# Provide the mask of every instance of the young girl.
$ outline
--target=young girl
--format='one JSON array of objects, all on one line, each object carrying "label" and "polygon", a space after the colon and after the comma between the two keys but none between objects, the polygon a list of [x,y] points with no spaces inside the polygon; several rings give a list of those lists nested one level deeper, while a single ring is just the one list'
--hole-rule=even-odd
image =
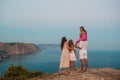
[{"label": "young girl", "polygon": [[61,41],[61,48],[62,52],[60,62],[59,72],[63,70],[61,69],[65,69],[67,72],[67,70],[69,67],[69,56],[68,43],[66,37],[63,37]]},{"label": "young girl", "polygon": [[74,44],[73,40],[69,40],[69,47],[70,59],[70,74],[74,73],[74,69],[73,71],[74,67],[74,63],[76,60],[76,48]]}]

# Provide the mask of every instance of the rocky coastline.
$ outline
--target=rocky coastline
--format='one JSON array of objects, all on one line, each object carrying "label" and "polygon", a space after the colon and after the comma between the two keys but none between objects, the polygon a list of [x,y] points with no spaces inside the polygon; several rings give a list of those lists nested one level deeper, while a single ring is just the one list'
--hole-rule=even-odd
[{"label": "rocky coastline", "polygon": [[19,42],[11,43],[4,43],[0,42],[0,59],[9,58],[10,55],[14,55],[27,54],[39,52],[40,50],[35,44],[25,43],[17,43]]}]

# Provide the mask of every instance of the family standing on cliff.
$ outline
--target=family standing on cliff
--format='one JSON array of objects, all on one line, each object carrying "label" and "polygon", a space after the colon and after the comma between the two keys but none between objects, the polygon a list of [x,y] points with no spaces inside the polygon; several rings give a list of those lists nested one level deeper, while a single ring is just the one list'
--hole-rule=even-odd
[{"label": "family standing on cliff", "polygon": [[84,28],[82,25],[80,28],[80,38],[76,41],[75,45],[73,40],[71,40],[67,41],[66,37],[63,37],[61,41],[61,48],[62,52],[60,62],[60,68],[59,66],[60,70],[59,69],[60,73],[64,68],[65,72],[69,72],[68,70],[70,67],[70,74],[73,74],[75,72],[74,67],[74,63],[76,60],[76,48],[80,49],[79,50],[79,57],[81,64],[81,68],[80,72],[84,72],[87,71],[88,65],[87,50],[87,43],[88,45],[87,40],[87,32]]}]

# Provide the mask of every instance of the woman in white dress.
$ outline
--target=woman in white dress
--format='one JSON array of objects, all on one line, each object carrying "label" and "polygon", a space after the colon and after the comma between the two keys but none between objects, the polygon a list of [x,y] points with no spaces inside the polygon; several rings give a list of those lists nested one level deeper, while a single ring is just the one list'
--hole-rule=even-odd
[{"label": "woman in white dress", "polygon": [[69,67],[69,56],[68,43],[66,37],[63,37],[61,41],[61,50],[62,50],[60,62],[59,72],[63,70],[61,69],[65,69],[67,72],[67,70]]},{"label": "woman in white dress", "polygon": [[74,44],[73,40],[69,40],[69,44],[70,50],[69,48],[70,60],[70,74],[73,74],[74,72],[74,66],[76,59],[76,48]]}]

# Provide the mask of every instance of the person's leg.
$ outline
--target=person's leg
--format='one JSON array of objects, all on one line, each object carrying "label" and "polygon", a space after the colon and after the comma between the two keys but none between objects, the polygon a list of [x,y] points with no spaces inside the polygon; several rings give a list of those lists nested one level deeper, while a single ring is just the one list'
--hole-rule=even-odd
[{"label": "person's leg", "polygon": [[59,72],[63,71],[62,70],[62,68],[59,68]]},{"label": "person's leg", "polygon": [[69,68],[67,67],[65,68],[64,69],[65,72],[69,72]]},{"label": "person's leg", "polygon": [[80,59],[81,66],[80,67],[81,69],[82,65],[82,59]]},{"label": "person's leg", "polygon": [[79,60],[81,61],[81,72],[84,71],[84,59]]},{"label": "person's leg", "polygon": [[88,67],[88,59],[85,59],[85,70],[83,71],[87,71]]},{"label": "person's leg", "polygon": [[85,58],[84,56],[85,66],[85,70],[83,71],[87,71],[88,67],[88,59],[87,54],[87,50],[85,50],[85,55],[84,53]]},{"label": "person's leg", "polygon": [[73,69],[75,72],[75,61],[73,61]]},{"label": "person's leg", "polygon": [[72,74],[72,61],[70,61],[70,74]]},{"label": "person's leg", "polygon": [[74,65],[74,61],[72,61],[72,70],[73,72]]},{"label": "person's leg", "polygon": [[72,61],[72,65],[74,69],[74,61]]},{"label": "person's leg", "polygon": [[74,66],[75,61],[72,61],[72,70],[74,74],[75,72],[75,67],[74,69],[75,64]]},{"label": "person's leg", "polygon": [[84,50],[81,49],[80,52],[80,57],[81,67],[81,71],[79,72],[83,72],[84,70]]}]

